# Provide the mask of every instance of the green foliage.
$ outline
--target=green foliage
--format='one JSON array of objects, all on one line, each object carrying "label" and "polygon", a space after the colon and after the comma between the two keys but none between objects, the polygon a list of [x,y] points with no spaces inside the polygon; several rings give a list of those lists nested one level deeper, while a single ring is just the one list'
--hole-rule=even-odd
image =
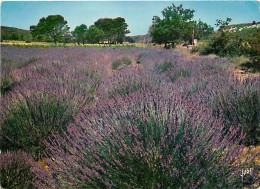
[{"label": "green foliage", "polygon": [[20,29],[9,27],[1,26],[1,40],[13,40],[28,41],[32,41],[32,36],[30,32],[30,31]]},{"label": "green foliage", "polygon": [[196,21],[196,25],[194,34],[194,38],[199,39],[206,39],[209,35],[213,33],[214,29],[214,28],[209,25],[208,24],[203,22],[200,19],[197,23]]},{"label": "green foliage", "polygon": [[1,186],[5,189],[31,189],[35,188],[32,184],[35,179],[35,177],[33,173],[32,172],[33,162],[31,157],[27,154],[23,152],[19,151],[8,151],[8,152],[0,154],[1,180]]},{"label": "green foliage", "polygon": [[45,18],[46,17],[41,18],[36,26],[34,25],[30,26],[30,30],[31,30],[33,36],[42,35],[46,35],[52,37],[55,44],[61,37],[64,34],[68,32],[69,28],[67,25],[67,21],[60,15],[49,15],[49,16]]},{"label": "green foliage", "polygon": [[90,27],[86,32],[86,38],[88,42],[88,43],[92,43],[93,44],[98,43],[103,40],[104,34],[104,32],[96,27],[94,26],[90,26]]},{"label": "green foliage", "polygon": [[161,63],[159,63],[159,64],[155,66],[155,69],[159,71],[159,73],[163,73],[169,70],[174,68],[174,63],[171,61],[165,61]]},{"label": "green foliage", "polygon": [[246,38],[247,46],[245,47],[245,51],[250,55],[251,65],[256,71],[260,71],[260,29],[252,29],[250,33],[248,32],[245,38]]},{"label": "green foliage", "polygon": [[172,6],[170,6],[166,8],[162,11],[163,19],[159,18],[158,16],[154,16],[153,20],[154,20],[153,26],[152,27],[151,36],[153,37],[153,41],[160,44],[165,44],[165,48],[167,43],[173,43],[177,40],[184,38],[189,34],[186,33],[190,33],[192,32],[192,28],[193,22],[190,22],[193,17],[194,10],[188,9],[184,9],[182,5],[176,7],[173,3]]},{"label": "green foliage", "polygon": [[124,56],[122,57],[117,59],[112,62],[112,69],[115,70],[126,66],[131,64],[132,62],[130,58],[126,56]]},{"label": "green foliage", "polygon": [[232,56],[230,57],[238,56],[242,55],[242,40],[239,34],[221,31],[221,32],[214,34],[211,39],[208,45],[208,54],[214,54],[218,55],[222,57],[227,56]]},{"label": "green foliage", "polygon": [[14,81],[11,75],[8,74],[8,75],[1,78],[1,82],[0,89],[1,95],[6,93],[7,92],[11,90],[11,89],[14,85]]},{"label": "green foliage", "polygon": [[96,27],[104,32],[104,39],[108,41],[108,43],[123,43],[123,42],[125,35],[126,34],[131,32],[127,29],[128,26],[124,18],[119,17],[114,19],[110,18],[104,18],[97,20],[94,24]]},{"label": "green foliage", "polygon": [[70,111],[68,105],[61,101],[54,98],[49,97],[45,97],[41,99],[37,97],[33,99],[34,95],[30,95],[30,99],[23,94],[23,97],[14,101],[6,111],[2,113],[4,118],[2,121],[2,136],[1,149],[2,151],[11,150],[22,150],[30,153],[34,155],[34,157],[39,158],[43,156],[44,150],[46,150],[44,140],[47,140],[51,136],[52,132],[60,132],[61,130],[66,128],[67,124],[73,119]]},{"label": "green foliage", "polygon": [[200,55],[215,54],[222,57],[231,57],[246,56],[250,58],[250,62],[247,63],[241,66],[245,66],[249,68],[253,68],[253,71],[260,71],[260,34],[260,28],[241,29],[240,31],[232,32],[226,31],[226,27],[228,23],[219,21],[217,22],[222,23],[221,28],[218,32],[211,35],[206,45],[205,46],[199,45],[191,51],[195,52],[199,52]]},{"label": "green foliage", "polygon": [[85,24],[81,24],[81,25],[76,27],[72,33],[76,38],[79,45],[80,42],[84,43],[82,44],[84,45],[86,39],[87,27]]},{"label": "green foliage", "polygon": [[260,120],[260,96],[252,87],[248,87],[243,91],[239,91],[230,89],[228,93],[224,93],[218,92],[218,96],[216,97],[215,112],[220,115],[223,114],[224,118],[227,120],[226,125],[227,131],[231,126],[240,127],[241,125],[242,131],[246,134],[245,143],[248,145],[254,145],[258,143],[257,138],[259,135],[259,130],[258,132]]},{"label": "green foliage", "polygon": [[209,51],[208,46],[203,46],[205,45],[198,44],[198,45],[192,48],[191,53],[194,53],[199,52],[199,55],[208,55],[210,50]]},{"label": "green foliage", "polygon": [[232,20],[232,19],[228,17],[227,16],[226,21],[220,20],[222,19],[218,19],[217,18],[216,23],[215,25],[218,27],[219,25],[219,29],[220,31],[223,30],[226,26],[230,25],[229,24]]},{"label": "green foliage", "polygon": [[135,41],[132,37],[128,36],[126,36],[125,39],[125,41],[131,43],[135,43]]}]

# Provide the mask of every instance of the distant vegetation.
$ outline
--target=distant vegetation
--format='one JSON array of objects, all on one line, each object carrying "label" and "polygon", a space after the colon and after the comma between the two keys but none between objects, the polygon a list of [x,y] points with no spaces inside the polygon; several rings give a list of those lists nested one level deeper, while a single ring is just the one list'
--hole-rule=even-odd
[{"label": "distant vegetation", "polygon": [[[230,27],[228,26],[232,19],[227,17],[226,21],[221,20],[217,20],[216,26],[219,26],[219,30],[208,37],[206,44],[200,45],[193,49],[193,52],[197,52],[201,55],[215,54],[222,57],[235,57],[244,56],[249,58],[250,60],[249,62],[245,62],[242,66],[244,67],[251,68],[255,71],[260,71],[260,28],[256,27],[251,27],[252,28],[245,27],[238,30],[230,31]],[[256,25],[251,24],[254,26]]]},{"label": "distant vegetation", "polygon": [[31,42],[32,40],[32,36],[30,31],[26,30],[24,30],[16,28],[9,27],[3,26],[1,26],[1,41],[6,40],[15,40]]},{"label": "distant vegetation", "polygon": [[[240,64],[244,67],[251,68],[255,71],[260,71],[260,40],[260,33],[259,22],[247,23],[239,25],[228,26],[232,20],[230,17],[225,20],[216,19],[216,26],[220,27],[215,33],[213,27],[200,20],[194,20],[195,11],[192,9],[185,9],[182,5],[178,6],[173,4],[162,10],[162,17],[156,16],[152,18],[152,23],[146,35],[125,36],[130,33],[128,26],[124,18],[120,17],[114,18],[101,18],[94,22],[93,25],[88,26],[84,24],[77,26],[73,31],[69,31],[69,27],[67,22],[63,16],[59,15],[51,15],[41,18],[37,25],[30,26],[30,31],[1,26],[2,32],[1,41],[6,40],[15,40],[26,41],[27,43],[34,42],[54,42],[56,45],[46,45],[49,47],[61,46],[66,47],[68,43],[73,44],[121,44],[124,42],[131,43],[154,44],[164,44],[165,48],[175,47],[177,45],[194,45],[194,39],[199,40],[198,46],[192,48],[192,52],[197,52],[201,55],[215,54],[221,57],[238,57],[243,56],[249,60]],[[16,43],[16,46],[25,46]],[[38,48],[42,45],[36,45]],[[64,43],[62,44],[56,44],[57,43]]]},{"label": "distant vegetation", "polygon": [[[30,31],[14,28],[1,26],[2,32],[1,41],[6,40],[16,40],[29,42],[34,41],[44,42],[65,43],[74,43],[83,44],[88,43],[92,44],[99,43],[118,44],[122,44],[125,40],[125,35],[129,33],[128,26],[124,18],[119,17],[115,18],[103,18],[99,19],[92,25],[88,28],[84,23],[78,26],[70,33],[69,28],[66,21],[63,16],[59,15],[50,15],[40,19],[37,25],[30,25]],[[128,36],[127,41],[132,43],[133,39]]]},{"label": "distant vegetation", "polygon": [[200,20],[196,21],[192,20],[194,16],[194,10],[190,9],[184,9],[182,5],[178,6],[173,5],[166,8],[162,11],[163,18],[156,16],[153,17],[153,23],[149,30],[150,34],[153,38],[153,41],[160,44],[164,44],[166,49],[167,44],[171,43],[171,46],[174,47],[178,41],[182,40],[186,43],[192,44],[195,36],[197,40],[207,36],[213,32],[213,28]]}]

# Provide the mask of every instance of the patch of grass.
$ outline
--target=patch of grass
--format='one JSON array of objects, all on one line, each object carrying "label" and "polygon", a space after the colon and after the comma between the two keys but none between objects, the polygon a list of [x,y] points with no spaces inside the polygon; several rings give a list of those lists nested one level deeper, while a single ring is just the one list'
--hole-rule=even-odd
[{"label": "patch of grass", "polygon": [[112,68],[113,70],[117,70],[118,69],[126,66],[132,64],[132,62],[131,58],[127,57],[128,56],[124,56],[122,57],[117,59],[112,62]]},{"label": "patch of grass", "polygon": [[241,69],[243,69],[243,64],[245,64],[249,62],[250,60],[251,59],[247,57],[242,55],[243,56],[236,57],[232,57],[228,58],[229,61],[234,64],[236,68]]},{"label": "patch of grass", "polygon": [[155,66],[155,69],[158,70],[159,73],[163,73],[169,70],[174,68],[174,63],[171,61],[165,61],[161,63],[160,63]]},{"label": "patch of grass", "polygon": [[11,90],[12,88],[15,84],[15,83],[11,75],[7,74],[9,75],[2,77],[4,78],[1,78],[0,90],[1,94],[2,95]]}]

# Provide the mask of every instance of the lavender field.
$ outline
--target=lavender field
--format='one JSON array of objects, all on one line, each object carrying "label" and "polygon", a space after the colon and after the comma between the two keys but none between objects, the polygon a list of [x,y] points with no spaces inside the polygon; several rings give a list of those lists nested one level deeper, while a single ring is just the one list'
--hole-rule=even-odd
[{"label": "lavender field", "polygon": [[[175,51],[156,48],[92,48],[76,47],[43,49],[39,48],[22,48],[7,46],[1,48],[1,112],[0,116],[1,130],[1,187],[6,188],[117,188],[149,189],[188,188],[235,188],[250,187],[259,181],[257,159],[258,153],[247,153],[246,158],[241,158],[246,148],[259,145],[260,101],[260,76],[241,80],[235,73],[235,69],[226,59],[215,57],[196,57],[190,58]],[[241,170],[250,169],[250,174],[241,175]]]}]

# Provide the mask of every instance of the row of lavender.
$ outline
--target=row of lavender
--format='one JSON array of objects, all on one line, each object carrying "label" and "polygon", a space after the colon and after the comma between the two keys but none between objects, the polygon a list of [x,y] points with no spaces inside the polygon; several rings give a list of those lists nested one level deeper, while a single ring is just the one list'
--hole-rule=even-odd
[{"label": "row of lavender", "polygon": [[[245,145],[256,144],[259,130],[260,112],[260,78],[241,81],[236,79],[231,65],[223,59],[215,58],[195,58],[191,60],[175,52],[156,49],[133,48],[129,49],[119,48],[115,49],[105,48],[101,50],[76,47],[45,49],[2,47],[1,82],[1,152],[1,185],[5,188],[168,188],[226,188],[237,187],[256,182],[256,175],[241,179],[240,173],[242,168],[253,166],[254,156],[249,155],[246,160],[240,158]],[[111,70],[114,61],[118,61],[126,56],[131,62],[117,70]]]}]

